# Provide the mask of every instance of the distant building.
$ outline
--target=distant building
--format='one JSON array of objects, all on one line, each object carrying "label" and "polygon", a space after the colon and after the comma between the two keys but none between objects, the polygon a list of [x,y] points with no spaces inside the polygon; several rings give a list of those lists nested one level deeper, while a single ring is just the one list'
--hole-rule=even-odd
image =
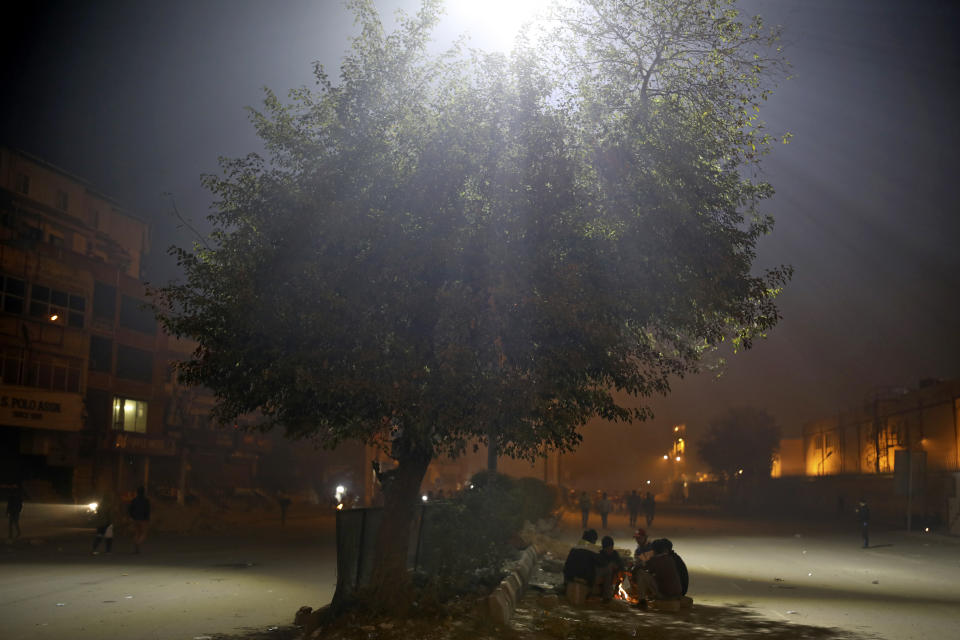
[{"label": "distant building", "polygon": [[808,476],[847,474],[882,474],[895,472],[896,451],[925,452],[927,472],[960,471],[960,437],[957,424],[960,419],[960,380],[945,381],[925,380],[915,390],[889,389],[878,391],[861,405],[806,425],[803,430],[805,469]]},{"label": "distant building", "polygon": [[264,436],[214,428],[208,420],[213,398],[203,390],[181,387],[173,374],[172,362],[184,359],[193,346],[165,335],[148,306],[140,271],[151,242],[149,223],[76,176],[25,153],[0,146],[0,428],[0,483],[31,480],[63,497],[84,500],[108,489],[126,493],[142,483],[182,495],[189,469],[199,482],[205,475],[228,479],[233,487],[252,486],[258,456],[270,448]]},{"label": "distant building", "polygon": [[771,469],[771,477],[777,477],[800,476],[804,475],[805,469],[803,447],[803,438],[785,438],[780,440],[780,447],[778,452],[774,455],[773,462]]}]

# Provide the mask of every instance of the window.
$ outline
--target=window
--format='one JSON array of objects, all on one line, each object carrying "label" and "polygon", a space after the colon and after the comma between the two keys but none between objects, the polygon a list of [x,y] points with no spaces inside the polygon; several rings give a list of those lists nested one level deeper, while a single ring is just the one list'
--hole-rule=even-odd
[{"label": "window", "polygon": [[114,430],[142,433],[146,433],[147,411],[147,402],[115,396],[113,402],[113,417],[112,424]]},{"label": "window", "polygon": [[90,345],[89,370],[99,372],[110,373],[112,369],[113,342],[111,339],[92,335]]},{"label": "window", "polygon": [[146,307],[144,303],[137,299],[126,295],[121,295],[120,317],[119,322],[121,326],[152,335],[156,332],[156,320],[152,311]]},{"label": "window", "polygon": [[6,276],[0,276],[0,298],[2,298],[2,303],[0,307],[5,312],[13,314],[19,314],[23,313],[26,287],[23,280]]},{"label": "window", "polygon": [[99,282],[95,282],[93,302],[93,312],[94,316],[108,319],[112,322],[115,316],[116,310],[116,288],[112,286]]},{"label": "window", "polygon": [[22,174],[18,174],[16,178],[15,187],[16,192],[25,195],[29,195],[30,187],[30,179],[28,175]]},{"label": "window", "polygon": [[107,391],[87,387],[85,402],[86,408],[86,424],[88,428],[94,431],[102,431],[111,429],[113,424],[112,413],[112,403],[113,397],[111,393]]},{"label": "window", "polygon": [[19,385],[23,368],[23,353],[22,349],[11,347],[6,347],[0,353],[3,356],[0,359],[0,378],[4,384],[13,385]]},{"label": "window", "polygon": [[53,246],[61,248],[64,247],[64,239],[61,235],[53,233],[48,233],[48,243]]},{"label": "window", "polygon": [[40,285],[34,284],[31,287],[31,296],[29,310],[30,315],[39,318],[45,318],[54,323],[67,325],[76,328],[84,328],[85,299],[83,296],[72,294],[59,290]]},{"label": "window", "polygon": [[124,345],[118,345],[116,371],[117,377],[141,382],[152,383],[153,373],[153,356],[151,352]]},{"label": "window", "polygon": [[69,199],[68,195],[65,191],[61,190],[57,190],[56,197],[56,208],[62,211],[67,211],[69,203]]},{"label": "window", "polygon": [[79,392],[81,376],[81,360],[56,357],[46,354],[27,355],[24,361],[23,372],[19,382],[12,383],[55,391]]}]

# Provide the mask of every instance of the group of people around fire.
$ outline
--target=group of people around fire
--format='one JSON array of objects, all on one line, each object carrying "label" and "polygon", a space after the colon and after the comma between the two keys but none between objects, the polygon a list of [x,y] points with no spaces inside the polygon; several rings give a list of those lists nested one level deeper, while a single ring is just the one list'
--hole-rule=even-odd
[{"label": "group of people around fire", "polygon": [[628,599],[642,606],[649,601],[676,600],[684,607],[693,602],[686,596],[689,585],[689,575],[684,561],[673,549],[673,543],[665,538],[649,541],[645,528],[637,528],[634,535],[637,546],[631,558],[625,558],[616,550],[612,536],[604,536],[598,545],[598,533],[593,529],[586,530],[577,544],[568,554],[563,571],[565,588],[569,588],[570,583],[582,583],[590,592],[599,594],[606,603],[622,590]]}]

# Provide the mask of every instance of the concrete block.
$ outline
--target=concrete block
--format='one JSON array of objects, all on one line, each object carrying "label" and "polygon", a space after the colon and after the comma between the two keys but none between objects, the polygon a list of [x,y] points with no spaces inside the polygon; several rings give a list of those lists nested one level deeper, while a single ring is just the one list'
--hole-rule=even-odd
[{"label": "concrete block", "polygon": [[569,582],[566,586],[566,596],[569,603],[574,606],[581,606],[585,603],[586,599],[590,592],[590,588],[588,585],[578,582]]},{"label": "concrete block", "polygon": [[511,608],[515,607],[518,601],[519,596],[519,592],[515,581],[505,579],[496,589],[505,594],[510,604]]},{"label": "concrete block", "polygon": [[508,598],[504,591],[498,587],[488,598],[488,604],[489,614],[493,622],[499,625],[506,626],[512,616],[513,610]]},{"label": "concrete block", "polygon": [[504,581],[506,583],[511,586],[514,596],[514,602],[516,603],[524,588],[524,583],[517,574],[516,572],[511,572]]}]

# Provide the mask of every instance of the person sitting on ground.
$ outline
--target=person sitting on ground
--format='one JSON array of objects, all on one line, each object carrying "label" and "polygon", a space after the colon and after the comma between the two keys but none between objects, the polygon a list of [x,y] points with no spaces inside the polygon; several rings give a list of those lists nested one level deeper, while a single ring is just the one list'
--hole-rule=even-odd
[{"label": "person sitting on ground", "polygon": [[576,546],[586,548],[596,552],[599,552],[601,548],[597,542],[598,538],[598,534],[595,529],[590,529],[583,532],[582,538],[578,541]]},{"label": "person sitting on ground", "polygon": [[637,544],[634,554],[634,564],[642,566],[653,556],[653,550],[648,539],[646,530],[642,528],[637,528],[634,534],[634,538]]},{"label": "person sitting on ground", "polygon": [[665,539],[657,539],[651,543],[654,554],[646,563],[646,570],[654,577],[657,592],[656,599],[676,599],[684,595],[680,576],[676,563],[670,553],[673,544]]},{"label": "person sitting on ground", "polygon": [[689,574],[686,565],[682,559],[673,549],[672,541],[664,538],[663,541],[667,546],[668,552],[672,558],[676,566],[681,585],[681,595],[686,595],[689,587]]},{"label": "person sitting on ground", "polygon": [[[597,571],[600,560],[599,553],[579,544],[572,548],[569,552],[563,567],[564,583],[565,590],[570,583],[579,582],[591,589],[597,580]],[[584,533],[584,538],[579,542],[584,542],[589,531]],[[594,534],[594,543],[597,538]]]},{"label": "person sitting on ground", "polygon": [[613,596],[614,591],[619,582],[621,574],[626,570],[621,556],[614,547],[614,539],[610,536],[603,536],[599,558],[599,567],[597,571],[597,583],[604,602],[609,601]]}]

